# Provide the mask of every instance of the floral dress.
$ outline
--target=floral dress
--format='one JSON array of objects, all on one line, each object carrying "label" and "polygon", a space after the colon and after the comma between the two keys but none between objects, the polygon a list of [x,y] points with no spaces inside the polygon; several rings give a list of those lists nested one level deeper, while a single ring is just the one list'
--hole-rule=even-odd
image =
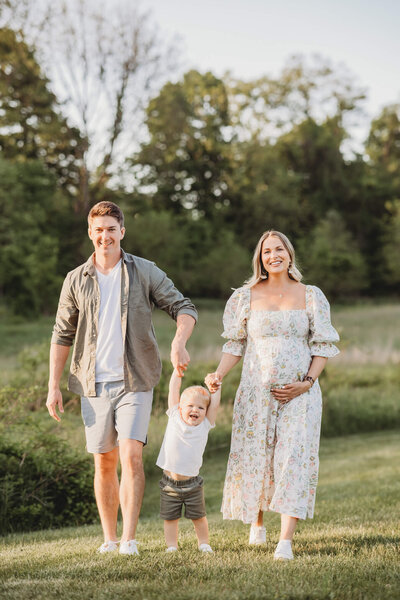
[{"label": "floral dress", "polygon": [[223,346],[223,352],[244,357],[241,379],[234,403],[231,445],[224,488],[222,505],[223,519],[239,519],[246,523],[256,522],[259,511],[270,510],[302,519],[313,516],[318,472],[318,457],[322,404],[321,392],[318,380],[309,390],[285,404],[278,403],[270,392],[274,387],[302,380],[308,371],[312,356],[333,357],[339,352],[332,342],[338,341],[339,336],[331,324],[329,304],[321,290],[314,286],[306,286],[306,309],[274,311],[250,309],[250,288],[243,287],[236,290],[227,302],[224,314],[224,331],[222,336],[230,340]]}]

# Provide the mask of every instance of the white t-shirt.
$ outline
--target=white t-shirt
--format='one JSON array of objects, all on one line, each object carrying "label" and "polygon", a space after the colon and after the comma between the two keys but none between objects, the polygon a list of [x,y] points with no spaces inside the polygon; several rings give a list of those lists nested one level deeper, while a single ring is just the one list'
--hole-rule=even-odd
[{"label": "white t-shirt", "polygon": [[96,351],[95,382],[104,382],[124,380],[124,358],[123,343],[121,321],[121,259],[109,274],[105,275],[96,270],[98,283],[100,288],[100,304],[98,326],[98,333]]},{"label": "white t-shirt", "polygon": [[194,426],[186,424],[182,419],[179,410],[179,404],[166,411],[169,418],[161,449],[156,464],[161,468],[177,474],[192,477],[197,476],[202,464],[203,455],[207,441],[209,430],[216,426],[211,424],[207,417],[198,425]]}]

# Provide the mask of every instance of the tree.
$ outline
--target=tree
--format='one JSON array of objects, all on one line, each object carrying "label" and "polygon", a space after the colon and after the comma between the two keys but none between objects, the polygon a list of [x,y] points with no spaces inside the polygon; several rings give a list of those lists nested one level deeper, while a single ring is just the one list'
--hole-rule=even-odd
[{"label": "tree", "polygon": [[356,84],[354,75],[342,66],[333,66],[329,60],[318,55],[307,57],[300,55],[295,55],[290,58],[277,78],[264,77],[251,81],[243,81],[227,78],[226,83],[229,91],[232,123],[241,140],[255,138],[260,140],[274,142],[283,134],[287,133],[304,121],[311,120],[319,124],[331,119],[336,119],[340,127],[346,129],[349,117],[354,118],[354,113],[358,113],[366,92]]},{"label": "tree", "polygon": [[77,194],[79,179],[79,163],[81,155],[81,139],[78,131],[68,125],[67,120],[61,115],[59,106],[54,95],[49,89],[49,81],[43,74],[33,51],[26,43],[22,35],[4,27],[0,32],[0,152],[4,158],[19,161],[37,159],[43,161],[46,166],[56,174],[58,184],[65,188],[72,197]]},{"label": "tree", "polygon": [[400,264],[399,260],[400,250],[400,200],[397,200],[387,205],[390,216],[385,227],[383,237],[383,255],[386,263],[385,276],[386,281],[389,286],[398,293],[399,292],[400,276]]},{"label": "tree", "polygon": [[315,225],[330,209],[341,210],[346,207],[347,194],[346,177],[346,165],[340,148],[346,134],[341,126],[338,118],[334,117],[318,125],[312,118],[308,118],[295,127],[288,133],[281,136],[276,143],[276,151],[279,155],[288,172],[297,173],[300,184],[299,194],[301,205],[300,225]]},{"label": "tree", "polygon": [[52,231],[51,225],[57,203],[55,197],[57,193],[55,178],[43,166],[39,161],[28,161],[17,163],[0,160],[0,235],[2,242],[2,259],[0,269],[0,294],[12,311],[25,316],[37,315],[41,312],[54,309],[57,300],[61,279],[57,274],[59,244],[56,232]]},{"label": "tree", "polygon": [[141,12],[133,5],[120,0],[112,4],[103,0],[95,4],[89,0],[27,2],[23,0],[8,0],[9,9],[3,18],[15,30],[22,29],[29,40],[33,41],[40,52],[41,61],[48,73],[55,92],[62,103],[65,112],[78,128],[83,141],[82,161],[79,179],[79,212],[86,214],[90,205],[89,193],[94,200],[113,175],[121,168],[128,153],[137,142],[141,121],[143,107],[150,95],[155,92],[167,70],[171,48],[162,43],[149,15]]},{"label": "tree", "polygon": [[360,291],[368,287],[368,282],[366,266],[363,257],[351,235],[346,229],[344,221],[339,213],[332,210],[318,223],[309,236],[301,241],[298,246],[298,252],[300,261],[306,281],[322,287],[325,293],[332,299],[353,297],[359,295]]},{"label": "tree", "polygon": [[275,146],[269,143],[261,143],[256,139],[249,141],[237,142],[233,147],[234,162],[232,166],[232,172],[230,190],[230,204],[226,210],[225,221],[228,227],[236,232],[236,237],[247,250],[252,251],[263,231],[273,229],[285,232],[290,238],[295,240],[299,235],[299,224],[304,222],[304,218],[300,193],[302,181],[302,176],[287,168],[278,153]]},{"label": "tree", "polygon": [[177,214],[192,213],[196,218],[205,216],[209,219],[214,219],[229,202],[230,149],[231,136],[227,94],[223,82],[210,73],[202,74],[193,70],[184,75],[183,80],[176,83],[167,83],[162,89],[158,96],[151,101],[146,111],[146,123],[149,139],[132,159],[138,184],[137,191],[147,194],[150,204],[153,208],[171,210]]}]

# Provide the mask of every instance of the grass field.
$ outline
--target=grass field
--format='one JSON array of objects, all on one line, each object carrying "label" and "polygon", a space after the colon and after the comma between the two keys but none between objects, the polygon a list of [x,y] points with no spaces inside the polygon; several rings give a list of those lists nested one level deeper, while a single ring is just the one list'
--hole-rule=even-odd
[{"label": "grass field", "polygon": [[[343,366],[396,363],[400,362],[400,328],[393,325],[400,322],[400,304],[368,304],[363,305],[334,307],[332,311],[333,322],[339,331],[341,338],[341,353],[334,362]],[[37,344],[49,342],[54,319],[50,317],[42,317],[34,321],[27,322],[10,318],[2,318],[0,322],[0,338],[3,342],[0,348],[0,383],[10,378],[17,365],[18,354],[25,348]],[[217,362],[223,341],[220,335],[222,331],[222,316],[224,303],[204,300],[197,303],[199,310],[199,322],[188,344],[192,362]],[[175,327],[174,323],[163,311],[155,310],[154,321],[162,357],[168,360],[170,345]]]},{"label": "grass field", "polygon": [[265,547],[247,546],[248,528],[240,523],[222,521],[219,511],[223,478],[226,464],[226,449],[206,457],[203,473],[206,483],[206,499],[214,556],[198,555],[191,523],[181,521],[180,552],[175,555],[165,555],[162,531],[162,523],[158,517],[158,474],[154,473],[147,480],[146,492],[138,533],[140,556],[136,558],[109,555],[99,556],[95,551],[102,541],[99,525],[5,536],[0,543],[0,597],[12,600],[42,599],[77,600],[141,599],[180,600],[198,599],[245,600],[259,599],[322,600],[398,600],[400,587],[399,556],[400,497],[400,442],[398,432],[359,435],[326,440],[322,442],[320,480],[314,521],[301,522],[295,537],[294,548],[297,559],[289,563],[273,562],[272,555],[278,537],[279,517],[271,513],[265,519],[269,539]]},{"label": "grass field", "polygon": [[[296,560],[289,564],[275,563],[272,558],[279,531],[279,517],[273,514],[265,515],[269,541],[263,549],[247,546],[248,528],[237,522],[223,522],[219,512],[229,442],[232,402],[240,373],[238,366],[225,380],[217,428],[211,432],[202,472],[206,481],[206,498],[214,556],[198,556],[191,523],[181,522],[180,554],[173,556],[164,554],[162,523],[158,517],[158,471],[155,460],[165,427],[165,406],[166,374],[161,381],[149,432],[149,444],[144,454],[147,483],[138,534],[141,554],[137,560],[118,556],[98,556],[95,551],[101,542],[101,531],[98,525],[4,536],[0,543],[0,598],[20,600],[41,598],[78,599],[200,599],[375,600],[400,599],[400,437],[398,431],[400,424],[400,329],[393,324],[399,322],[400,306],[366,304],[353,307],[334,307],[333,320],[341,335],[341,354],[329,363],[321,382],[324,400],[323,434],[328,437],[322,438],[320,481],[314,520],[301,523],[295,539]],[[39,433],[54,432],[84,454],[84,436],[77,400],[66,393],[67,407],[61,425],[51,421],[43,408],[46,392],[48,344],[53,322],[51,317],[43,317],[32,323],[10,318],[0,320],[0,400],[4,435],[16,440],[28,438],[36,421],[40,426]],[[219,302],[199,302],[200,319],[189,344],[192,362],[185,384],[201,380],[207,370],[214,368],[220,355],[223,304]],[[175,325],[163,312],[155,311],[154,319],[162,356],[167,361]],[[374,432],[340,437],[331,436],[361,431]]]}]

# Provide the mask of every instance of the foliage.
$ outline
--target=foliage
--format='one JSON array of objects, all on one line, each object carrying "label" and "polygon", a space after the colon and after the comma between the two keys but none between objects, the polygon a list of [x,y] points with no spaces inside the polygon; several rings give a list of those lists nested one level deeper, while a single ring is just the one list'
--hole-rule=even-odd
[{"label": "foliage", "polygon": [[16,313],[31,316],[50,308],[54,308],[54,302],[60,282],[57,271],[58,243],[48,226],[56,192],[54,179],[37,160],[18,163],[0,160],[0,187],[1,209],[0,233],[2,240],[2,259],[0,269],[0,291],[7,303]]},{"label": "foliage", "polygon": [[2,500],[0,507],[0,534],[12,531],[22,531],[77,524],[92,523],[97,513],[93,495],[93,475],[90,460],[81,456],[66,443],[55,436],[41,434],[39,439],[17,443],[0,439],[0,493]]},{"label": "foliage", "polygon": [[182,81],[177,83],[168,83],[163,87],[158,96],[148,104],[146,123],[150,138],[133,160],[139,191],[147,188],[147,193],[151,206],[157,209],[165,209],[176,213],[189,212],[212,219],[226,205],[226,193],[231,166],[230,157],[230,135],[225,131],[230,124],[227,92],[223,82],[211,73],[202,74],[192,70],[185,74]]},{"label": "foliage", "polygon": [[383,238],[384,244],[383,253],[387,269],[386,276],[387,283],[398,288],[400,281],[400,263],[398,258],[400,254],[400,198],[388,204],[388,209],[390,213],[384,232]]},{"label": "foliage", "polygon": [[22,34],[3,27],[0,31],[0,150],[4,158],[21,161],[39,159],[56,175],[58,183],[70,193],[76,194],[78,190],[81,153],[81,140],[78,130],[70,127],[61,112],[55,95],[50,90],[49,81],[43,73],[36,59],[35,51],[27,44]]},{"label": "foliage", "polygon": [[362,256],[350,234],[346,229],[340,214],[335,211],[330,211],[313,230],[309,238],[302,241],[299,253],[307,281],[320,286],[329,297],[333,299],[350,297],[355,295],[368,285],[366,278],[366,267]]},{"label": "foliage", "polygon": [[141,126],[144,103],[163,80],[172,63],[173,47],[160,36],[149,12],[139,9],[138,5],[118,0],[111,5],[103,0],[93,3],[88,0],[75,0],[56,2],[45,0],[39,3],[19,0],[8,0],[8,6],[2,19],[17,31],[23,30],[28,41],[38,48],[44,66],[70,119],[75,125],[81,137],[80,167],[78,184],[79,192],[76,198],[75,209],[85,218],[93,200],[102,195],[102,191],[112,176],[120,170],[128,153],[136,143],[137,134]]},{"label": "foliage", "polygon": [[[350,155],[349,127],[361,109],[365,93],[347,71],[321,58],[292,57],[278,76],[243,82],[190,69],[179,81],[168,81],[157,93],[156,88],[165,78],[160,69],[168,63],[167,47],[151,29],[151,19],[134,8],[118,4],[111,14],[86,2],[41,3],[36,14],[30,2],[9,0],[0,19],[0,113],[0,232],[4,254],[0,272],[0,298],[15,314],[27,316],[54,311],[63,276],[85,260],[92,249],[86,234],[86,211],[97,200],[117,201],[126,213],[125,250],[157,262],[187,296],[224,298],[250,275],[252,251],[261,233],[271,227],[287,234],[297,248],[308,281],[321,286],[328,296],[344,300],[354,296],[398,293],[399,273],[397,265],[399,180],[399,106],[387,106],[372,122],[364,153]],[[71,127],[68,120],[75,119],[78,128]],[[80,85],[83,76],[91,85]]]}]

